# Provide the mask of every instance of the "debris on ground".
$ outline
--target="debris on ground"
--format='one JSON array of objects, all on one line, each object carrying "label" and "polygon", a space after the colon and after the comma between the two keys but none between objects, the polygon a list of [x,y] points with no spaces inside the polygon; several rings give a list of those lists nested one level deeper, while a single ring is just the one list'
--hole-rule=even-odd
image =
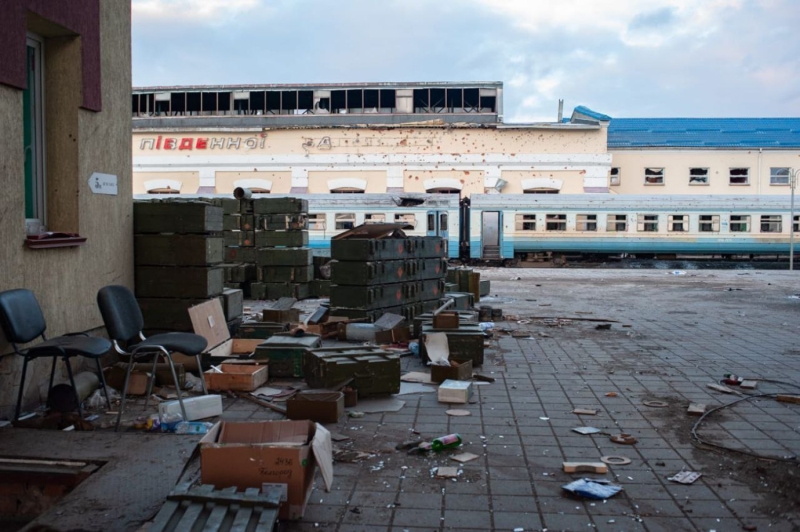
[{"label": "debris on ground", "polygon": [[461,463],[466,463],[478,458],[480,456],[472,453],[466,452],[457,455],[451,456],[451,459]]},{"label": "debris on ground", "polygon": [[608,468],[606,464],[601,462],[563,462],[562,466],[565,473],[589,473],[604,474],[608,472]]},{"label": "debris on ground", "polygon": [[592,409],[576,408],[571,412],[578,415],[596,415],[597,413],[597,409]]},{"label": "debris on ground", "polygon": [[600,500],[607,499],[617,494],[624,489],[620,486],[614,485],[609,481],[604,479],[594,479],[585,478],[569,483],[561,488],[573,494],[587,498]]},{"label": "debris on ground", "polygon": [[438,467],[435,474],[436,478],[445,479],[453,479],[458,477],[459,472],[457,467],[451,467],[448,466],[444,467]]},{"label": "debris on ground", "polygon": [[587,435],[599,433],[601,432],[601,430],[597,428],[593,427],[577,427],[572,429],[573,431],[583,435]]},{"label": "debris on ground", "polygon": [[615,443],[621,444],[630,445],[637,443],[637,439],[630,434],[626,433],[619,433],[621,434],[610,435],[610,440]]},{"label": "debris on ground", "polygon": [[670,477],[668,477],[667,480],[683,484],[692,484],[703,475],[699,472],[687,471],[682,471]]},{"label": "debris on ground", "polygon": [[627,465],[631,463],[631,459],[627,457],[623,456],[608,455],[606,456],[602,456],[600,459],[603,463],[611,465]]}]

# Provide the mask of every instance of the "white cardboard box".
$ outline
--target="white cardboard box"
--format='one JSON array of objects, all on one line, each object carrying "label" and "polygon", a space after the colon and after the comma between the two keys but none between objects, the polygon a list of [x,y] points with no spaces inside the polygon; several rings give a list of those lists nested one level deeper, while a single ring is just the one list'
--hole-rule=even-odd
[{"label": "white cardboard box", "polygon": [[447,379],[439,386],[438,393],[438,401],[444,403],[467,404],[472,394],[473,386],[471,381],[460,381]]},{"label": "white cardboard box", "polygon": [[[219,395],[203,395],[199,396],[188,397],[183,400],[187,418],[185,421],[192,421],[222,415],[223,410],[221,396]],[[164,402],[159,404],[159,414],[162,418],[166,413],[175,414],[183,414],[178,400]]]}]

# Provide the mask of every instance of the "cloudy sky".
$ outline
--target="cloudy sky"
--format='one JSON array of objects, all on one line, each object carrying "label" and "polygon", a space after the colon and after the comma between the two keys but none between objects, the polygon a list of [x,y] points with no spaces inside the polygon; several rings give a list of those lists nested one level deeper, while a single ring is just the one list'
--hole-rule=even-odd
[{"label": "cloudy sky", "polygon": [[503,81],[506,122],[555,120],[558,98],[564,98],[566,111],[581,104],[614,117],[679,116],[800,116],[800,0],[133,0],[133,80],[135,86],[198,84],[302,83],[381,81]]}]

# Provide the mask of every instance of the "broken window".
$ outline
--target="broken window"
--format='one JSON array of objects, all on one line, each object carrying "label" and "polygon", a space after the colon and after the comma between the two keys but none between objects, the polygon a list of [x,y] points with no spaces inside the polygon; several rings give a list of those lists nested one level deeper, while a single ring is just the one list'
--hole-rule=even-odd
[{"label": "broken window", "polygon": [[461,190],[454,188],[442,187],[436,188],[426,189],[426,193],[447,194],[460,194]]},{"label": "broken window", "polygon": [[436,230],[435,229],[435,222],[436,224],[435,214],[431,213],[430,212],[427,216],[427,231],[431,232]]},{"label": "broken window", "polygon": [[689,185],[709,185],[709,172],[708,168],[690,168]]},{"label": "broken window", "polygon": [[577,214],[576,227],[577,231],[597,231],[597,215],[591,214]]},{"label": "broken window", "polygon": [[699,215],[699,232],[720,232],[720,215]]},{"label": "broken window", "polygon": [[770,185],[790,185],[790,175],[791,171],[790,168],[779,168],[770,168]]},{"label": "broken window", "polygon": [[318,213],[314,214],[308,214],[308,230],[320,230],[324,231],[326,228],[326,214],[322,213]]},{"label": "broken window", "polygon": [[364,223],[368,224],[385,223],[385,214],[381,213],[366,213],[365,216]]},{"label": "broken window", "polygon": [[338,188],[330,189],[330,193],[337,194],[363,194],[365,191],[362,189],[351,187],[340,187]]},{"label": "broken window", "polygon": [[515,227],[516,231],[536,231],[536,214],[517,214],[515,218]]},{"label": "broken window", "polygon": [[730,215],[730,232],[749,232],[750,219],[750,215]]},{"label": "broken window", "polygon": [[668,220],[668,226],[670,232],[687,232],[689,229],[689,222],[688,215],[669,215]]},{"label": "broken window", "polygon": [[799,232],[800,230],[800,217],[799,215],[795,215],[793,219],[793,227],[792,231],[795,232]]},{"label": "broken window", "polygon": [[627,232],[627,215],[621,214],[608,214],[607,217],[607,226],[606,228],[607,232]]},{"label": "broken window", "polygon": [[566,231],[566,214],[546,214],[546,231]]},{"label": "broken window", "polygon": [[621,172],[619,167],[614,167],[610,169],[610,185],[615,186],[620,185],[620,176]]},{"label": "broken window", "polygon": [[416,228],[417,222],[415,214],[411,213],[399,213],[394,215],[394,223],[401,223],[409,225],[413,228]]},{"label": "broken window", "polygon": [[664,168],[645,168],[645,185],[664,185]]},{"label": "broken window", "polygon": [[639,214],[637,221],[637,230],[640,232],[658,232],[658,215],[649,215]]},{"label": "broken window", "polygon": [[335,215],[335,230],[347,230],[351,229],[355,226],[356,218],[355,214],[351,213],[343,213]]},{"label": "broken window", "polygon": [[730,185],[749,185],[749,168],[730,168],[729,179]]},{"label": "broken window", "polygon": [[177,189],[173,189],[169,187],[164,187],[166,188],[157,188],[151,189],[147,191],[147,194],[179,194],[181,190]]},{"label": "broken window", "polygon": [[762,233],[782,233],[782,216],[778,215],[762,215],[761,218],[761,229],[760,229]]}]

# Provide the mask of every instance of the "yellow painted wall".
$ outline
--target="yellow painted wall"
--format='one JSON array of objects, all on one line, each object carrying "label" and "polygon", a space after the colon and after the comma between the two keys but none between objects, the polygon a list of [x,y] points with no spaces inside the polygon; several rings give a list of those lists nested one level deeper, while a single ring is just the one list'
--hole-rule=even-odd
[{"label": "yellow painted wall", "polygon": [[453,179],[462,184],[461,193],[461,197],[468,197],[472,194],[484,192],[484,171],[472,170],[444,170],[438,171],[418,170],[404,171],[404,192],[426,192],[425,185],[425,181],[433,179]]},{"label": "yellow painted wall", "polygon": [[269,172],[262,171],[240,172],[217,172],[216,173],[216,194],[226,194],[233,193],[235,181],[246,179],[264,179],[272,182],[272,186],[271,193],[285,194],[291,192],[291,172]]},{"label": "yellow painted wall", "polygon": [[[95,331],[102,334],[102,320],[96,304],[96,292],[107,284],[120,284],[133,287],[133,269],[130,89],[131,85],[130,24],[130,4],[122,1],[104,1],[100,3],[102,112],[81,109],[80,41],[78,37],[45,36],[46,149],[48,202],[47,211],[47,230],[74,231],[89,239],[82,247],[31,251],[25,247],[24,176],[22,91],[0,84],[0,181],[3,191],[0,202],[0,290],[27,288],[33,291],[40,303],[47,323],[47,332],[50,337],[73,331]],[[0,358],[0,416],[13,414],[23,358],[13,355]],[[29,365],[25,397],[26,404],[44,400],[51,361],[41,359]],[[88,181],[94,171],[118,176],[118,195],[96,195],[91,192]],[[11,348],[0,332],[0,353],[9,353]],[[73,366],[78,370],[87,363],[77,359]],[[58,377],[64,377],[63,364],[59,363]]]},{"label": "yellow painted wall", "polygon": [[524,193],[522,181],[530,179],[541,178],[561,180],[563,183],[559,193],[564,194],[584,194],[583,186],[584,172],[580,171],[503,171],[501,178],[509,183],[502,190],[502,194],[517,194]]},{"label": "yellow painted wall", "polygon": [[365,180],[367,183],[365,193],[386,193],[386,171],[308,171],[308,193],[329,193],[330,189],[329,184],[330,180],[347,179],[354,179]]},{"label": "yellow painted wall", "polygon": [[146,194],[145,182],[153,180],[161,180],[165,179],[178,181],[182,183],[180,194],[195,194],[199,187],[199,172],[138,172],[133,174],[133,194]]}]

